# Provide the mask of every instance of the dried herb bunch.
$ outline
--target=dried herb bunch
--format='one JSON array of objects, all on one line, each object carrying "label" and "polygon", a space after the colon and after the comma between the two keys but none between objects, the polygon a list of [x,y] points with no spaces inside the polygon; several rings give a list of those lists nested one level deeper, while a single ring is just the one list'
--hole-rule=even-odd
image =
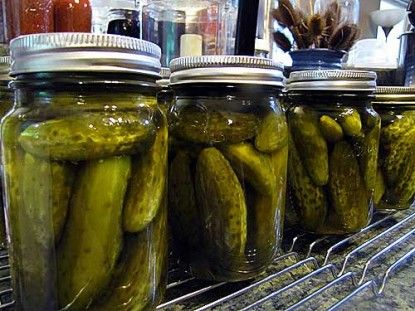
[{"label": "dried herb bunch", "polygon": [[[282,26],[290,30],[294,39],[294,42],[297,49],[319,48],[328,48],[334,50],[343,50],[348,51],[353,45],[360,35],[360,28],[355,24],[346,22],[341,19],[341,9],[337,0],[334,0],[329,4],[324,12],[307,16],[301,9],[296,8],[291,4],[290,0],[279,0],[279,6],[272,13],[275,20]],[[274,39],[278,46],[286,52],[292,50],[293,46],[290,41],[283,32],[278,31],[274,33]]]}]

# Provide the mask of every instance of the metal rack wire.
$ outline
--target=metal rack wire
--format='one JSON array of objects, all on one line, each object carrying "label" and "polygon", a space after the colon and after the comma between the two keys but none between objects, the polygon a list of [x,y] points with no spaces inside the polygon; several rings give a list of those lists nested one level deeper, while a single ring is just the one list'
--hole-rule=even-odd
[{"label": "metal rack wire", "polygon": [[389,279],[404,266],[415,259],[415,208],[391,214],[381,214],[376,216],[372,224],[360,232],[345,238],[328,236],[315,236],[288,230],[283,244],[284,254],[277,258],[262,277],[249,283],[239,284],[215,283],[199,283],[191,278],[176,280],[168,285],[167,300],[157,308],[161,310],[314,310],[340,310],[355,297],[364,293],[368,297],[380,296],[387,290]]},{"label": "metal rack wire", "polygon": [[[369,297],[381,296],[388,288],[388,284],[395,273],[415,260],[415,207],[409,210],[387,215],[377,215],[373,223],[362,231],[348,237],[316,236],[294,231],[286,231],[283,247],[284,253],[279,256],[260,278],[252,281],[231,284],[227,283],[202,282],[181,273],[177,267],[173,267],[170,272],[170,281],[167,289],[166,300],[158,306],[159,310],[299,310],[342,310],[356,298],[362,295]],[[9,262],[7,252],[3,250],[0,254],[0,310],[11,310],[13,305]]]}]

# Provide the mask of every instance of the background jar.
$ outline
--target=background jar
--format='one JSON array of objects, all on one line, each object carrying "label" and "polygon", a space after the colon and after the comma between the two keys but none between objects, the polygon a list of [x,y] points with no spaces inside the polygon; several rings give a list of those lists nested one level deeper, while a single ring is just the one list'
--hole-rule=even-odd
[{"label": "background jar", "polygon": [[[84,310],[88,307],[97,310],[121,310],[154,308],[160,301],[165,285],[167,245],[166,232],[167,213],[165,206],[167,155],[167,129],[165,117],[157,106],[156,93],[160,69],[160,49],[151,43],[122,36],[60,33],[35,35],[16,39],[10,44],[14,60],[11,74],[17,78],[13,84],[17,102],[2,124],[2,140],[6,203],[11,241],[11,261],[17,310]],[[98,56],[103,61],[96,63]]]},{"label": "background jar", "polygon": [[344,234],[358,231],[363,228],[370,222],[373,208],[373,195],[375,184],[380,125],[380,117],[373,109],[371,102],[376,85],[376,74],[371,72],[355,71],[312,71],[291,73],[287,86],[290,105],[287,116],[290,131],[289,184],[290,197],[296,209],[301,226],[308,231],[325,234]]},{"label": "background jar", "polygon": [[415,88],[407,87],[377,87],[376,98],[373,103],[375,110],[381,115],[382,125],[380,139],[378,168],[377,175],[375,193],[375,205],[378,210],[383,211],[407,209],[412,205],[415,199]]},{"label": "background jar", "polygon": [[284,113],[278,102],[278,96],[281,91],[283,75],[281,67],[269,60],[252,57],[205,56],[180,58],[171,63],[171,85],[175,93],[175,100],[170,116],[170,130],[172,135],[169,186],[169,208],[174,239],[180,243],[179,248],[184,259],[190,264],[192,273],[199,278],[232,281],[248,279],[258,275],[272,260],[280,244],[285,206],[286,172],[288,147],[287,142],[287,127]]}]

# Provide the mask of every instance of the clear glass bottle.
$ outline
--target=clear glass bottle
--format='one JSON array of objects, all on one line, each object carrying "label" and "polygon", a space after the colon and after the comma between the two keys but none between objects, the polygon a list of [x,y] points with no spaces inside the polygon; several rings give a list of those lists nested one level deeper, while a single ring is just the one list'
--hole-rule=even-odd
[{"label": "clear glass bottle", "polygon": [[325,11],[333,2],[337,2],[339,4],[341,17],[342,22],[346,22],[350,23],[359,24],[360,12],[360,0],[316,0],[314,4],[314,12],[317,13]]},{"label": "clear glass bottle", "polygon": [[278,96],[282,88],[282,67],[267,59],[241,56],[203,56],[199,57],[185,57],[174,60],[171,65],[171,86],[175,93],[174,102],[169,119],[171,133],[169,193],[169,212],[175,241],[185,262],[189,263],[193,274],[198,278],[223,281],[236,281],[250,279],[261,273],[272,261],[280,246],[285,208],[286,173],[288,151],[288,132],[285,115],[278,101]]},{"label": "clear glass bottle", "polygon": [[305,71],[291,73],[287,86],[290,105],[287,116],[290,133],[290,154],[288,167],[290,196],[299,217],[300,225],[306,230],[321,234],[345,234],[359,231],[370,222],[372,213],[380,129],[380,117],[374,110],[371,103],[376,86],[376,74],[372,72],[330,70],[328,71]]},{"label": "clear glass bottle", "polygon": [[382,126],[380,140],[378,168],[375,191],[375,205],[377,210],[382,211],[392,211],[406,209],[410,207],[415,201],[415,114],[415,88],[409,87],[377,87],[376,97],[373,103],[376,111],[380,114],[382,121]]},{"label": "clear glass bottle", "polygon": [[[12,84],[16,95],[16,104],[2,123],[2,142],[7,218],[11,242],[11,264],[17,310],[43,311],[48,310],[138,310],[155,308],[160,301],[166,285],[167,233],[166,187],[167,161],[167,122],[156,101],[157,80],[160,72],[160,49],[151,43],[123,36],[74,33],[56,33],[17,38],[10,44],[14,58],[11,74],[17,78]],[[96,62],[97,53],[103,61]]]},{"label": "clear glass bottle", "polygon": [[113,34],[122,35],[132,37],[139,39],[141,36],[141,28],[140,13],[138,10],[124,9],[111,9],[108,13],[108,18],[107,34]]}]

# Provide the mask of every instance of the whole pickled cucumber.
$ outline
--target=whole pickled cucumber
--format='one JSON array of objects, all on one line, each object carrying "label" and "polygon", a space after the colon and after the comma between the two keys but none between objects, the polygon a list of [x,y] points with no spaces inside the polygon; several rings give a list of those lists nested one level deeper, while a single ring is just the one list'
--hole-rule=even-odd
[{"label": "whole pickled cucumber", "polygon": [[273,172],[272,162],[270,157],[257,151],[250,143],[242,143],[241,144],[229,145],[223,147],[223,153],[230,163],[240,179],[243,180],[247,180],[257,191],[266,195],[271,194],[276,191],[276,178]]},{"label": "whole pickled cucumber", "polygon": [[123,251],[118,262],[113,275],[111,283],[101,301],[92,307],[91,310],[101,311],[128,310],[145,310],[155,302],[157,292],[161,290],[163,280],[167,269],[166,265],[167,253],[167,231],[166,210],[165,206],[160,206],[158,215],[154,219],[152,223],[139,233],[133,234],[125,234]]},{"label": "whole pickled cucumber", "polygon": [[345,108],[343,112],[341,112],[338,118],[338,120],[345,134],[349,136],[355,136],[360,134],[362,130],[362,123],[360,115],[358,111],[353,108]]},{"label": "whole pickled cucumber", "polygon": [[110,282],[112,273],[121,249],[122,239],[122,227],[121,220],[124,197],[126,191],[131,170],[131,157],[114,157],[102,160],[86,162],[75,182],[76,187],[72,198],[67,222],[57,254],[58,262],[58,275],[59,281],[58,285],[60,308],[70,307],[76,310],[85,309],[91,302]]},{"label": "whole pickled cucumber", "polygon": [[264,119],[261,123],[258,128],[258,133],[255,139],[255,146],[259,151],[267,153],[271,153],[287,145],[288,139],[288,128],[285,116],[276,114],[275,112],[270,112]]},{"label": "whole pickled cucumber", "polygon": [[288,175],[291,195],[293,196],[294,202],[297,208],[297,212],[300,220],[304,228],[313,231],[317,231],[320,226],[324,223],[327,213],[327,199],[324,191],[322,187],[316,186],[309,176],[301,160],[300,154],[291,138],[289,146],[290,148],[288,166]]},{"label": "whole pickled cucumber", "polygon": [[196,167],[196,179],[195,179],[197,199],[199,204],[201,217],[204,223],[204,239],[208,246],[217,251],[235,255],[239,255],[244,253],[247,237],[247,209],[243,190],[236,175],[231,166],[218,149],[212,147],[204,149],[200,154]]},{"label": "whole pickled cucumber", "polygon": [[23,288],[24,297],[22,297],[23,303],[30,307],[30,310],[44,310],[55,309],[57,305],[56,280],[57,275],[56,270],[56,266],[52,264],[54,245],[53,209],[52,202],[54,183],[49,165],[42,163],[43,161],[35,158],[29,154],[25,154],[22,175],[22,204],[19,211],[19,215],[21,230],[19,234],[21,268],[20,284]]},{"label": "whole pickled cucumber", "polygon": [[301,107],[297,107],[289,112],[289,123],[293,139],[294,142],[306,169],[313,182],[318,186],[322,186],[327,184],[329,176],[328,163],[328,149],[327,144],[320,130],[318,123],[318,118],[313,111]]},{"label": "whole pickled cucumber", "polygon": [[374,203],[378,205],[380,202],[385,192],[386,188],[384,179],[383,174],[380,168],[378,168],[376,176],[376,183],[374,193]]},{"label": "whole pickled cucumber", "polygon": [[343,130],[339,123],[330,117],[330,116],[324,115],[320,117],[319,122],[320,129],[323,135],[327,141],[331,143],[335,143],[343,139]]},{"label": "whole pickled cucumber", "polygon": [[39,157],[55,160],[65,160],[76,161],[103,158],[127,154],[133,154],[141,150],[144,145],[154,138],[155,131],[155,127],[151,121],[151,113],[143,109],[143,111],[137,112],[86,113],[72,115],[58,119],[53,119],[31,125],[22,132],[19,138],[19,142],[25,151]]},{"label": "whole pickled cucumber", "polygon": [[333,209],[337,224],[344,230],[349,231],[356,231],[366,226],[368,222],[369,204],[368,192],[366,189],[363,178],[360,174],[359,163],[350,144],[344,140],[335,145],[330,158],[330,177],[329,188],[331,196]]},{"label": "whole pickled cucumber", "polygon": [[394,142],[398,140],[410,130],[415,126],[415,113],[411,111],[411,112],[408,111],[401,114],[399,118],[395,118],[393,122],[387,126],[383,126],[381,130],[381,145],[389,145]]},{"label": "whole pickled cucumber", "polygon": [[389,186],[393,186],[400,182],[403,176],[408,176],[408,170],[412,170],[411,164],[415,156],[414,152],[415,150],[415,128],[413,128],[408,131],[392,142],[388,145],[383,146],[385,154],[383,161],[383,167],[382,167],[385,177],[386,181]]},{"label": "whole pickled cucumber", "polygon": [[167,157],[168,129],[164,127],[158,131],[153,145],[148,152],[138,155],[134,161],[131,180],[123,213],[123,227],[126,232],[134,233],[144,229],[154,218],[163,199],[165,193],[167,174]]},{"label": "whole pickled cucumber", "polygon": [[193,248],[199,247],[200,239],[198,210],[196,200],[194,184],[194,180],[191,167],[192,161],[189,155],[185,152],[179,151],[170,166],[169,179],[169,211],[172,216],[172,226],[175,236],[178,236],[180,241],[185,241],[188,247]]},{"label": "whole pickled cucumber", "polygon": [[205,112],[188,110],[180,111],[177,122],[173,122],[172,128],[174,135],[183,140],[192,142],[205,144],[226,143],[238,143],[253,138],[256,134],[258,123],[258,118],[254,115],[234,112],[220,111]]}]

